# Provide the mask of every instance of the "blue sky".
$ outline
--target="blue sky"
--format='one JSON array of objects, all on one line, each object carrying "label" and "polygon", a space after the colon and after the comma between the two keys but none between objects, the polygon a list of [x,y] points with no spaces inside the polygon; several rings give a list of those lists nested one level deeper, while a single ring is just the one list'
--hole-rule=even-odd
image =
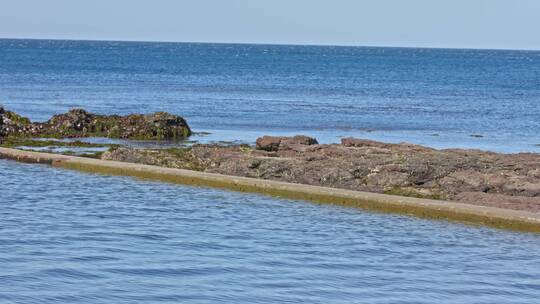
[{"label": "blue sky", "polygon": [[540,0],[324,0],[116,0],[1,0],[0,19],[0,38],[37,38],[118,40],[269,43],[398,46],[524,49],[540,49]]}]

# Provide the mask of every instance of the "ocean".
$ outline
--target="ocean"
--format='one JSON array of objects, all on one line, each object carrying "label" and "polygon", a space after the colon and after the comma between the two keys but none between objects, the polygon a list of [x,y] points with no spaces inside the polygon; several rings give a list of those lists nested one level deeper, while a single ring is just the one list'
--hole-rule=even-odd
[{"label": "ocean", "polygon": [[341,137],[352,136],[391,142],[411,142],[438,148],[474,148],[503,152],[540,152],[540,52],[529,51],[476,50],[267,45],[69,41],[35,40],[5,40],[0,40],[0,104],[36,120],[47,120],[51,115],[79,107],[103,114],[166,111],[184,116],[195,130],[210,132],[213,140],[235,140],[251,143],[259,136],[266,134],[287,135],[300,133],[315,136],[322,142],[339,142]]}]

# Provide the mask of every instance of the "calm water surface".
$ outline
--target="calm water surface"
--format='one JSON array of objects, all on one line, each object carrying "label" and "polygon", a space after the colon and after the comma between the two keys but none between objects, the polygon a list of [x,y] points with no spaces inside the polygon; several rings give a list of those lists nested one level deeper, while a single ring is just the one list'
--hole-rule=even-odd
[{"label": "calm water surface", "polygon": [[135,180],[128,178],[90,175],[43,166],[22,164],[0,160],[0,267],[0,303],[348,303],[537,303],[540,296],[540,236],[390,215],[374,214],[358,210],[214,190]]},{"label": "calm water surface", "polygon": [[0,103],[38,121],[73,107],[84,107],[98,113],[119,113],[169,111],[186,117],[195,130],[212,132],[217,140],[239,139],[252,143],[260,134],[286,134],[305,133],[316,136],[323,142],[335,142],[344,136],[356,136],[393,142],[407,141],[440,148],[453,147],[470,147],[507,152],[528,151],[540,152],[540,95],[540,51],[514,51],[339,47],[169,43],[0,40]]}]

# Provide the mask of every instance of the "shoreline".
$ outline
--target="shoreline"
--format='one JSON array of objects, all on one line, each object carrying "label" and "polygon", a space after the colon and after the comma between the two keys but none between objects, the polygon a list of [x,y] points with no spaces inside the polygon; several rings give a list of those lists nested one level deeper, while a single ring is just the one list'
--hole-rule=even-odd
[{"label": "shoreline", "polygon": [[[131,114],[126,116],[93,114],[83,109],[73,109],[66,113],[55,115],[45,122],[36,122],[0,107],[0,147],[7,148],[0,157],[87,171],[155,179],[179,183],[224,188],[237,191],[263,193],[291,198],[354,206],[368,209],[417,215],[432,218],[446,218],[497,226],[523,226],[524,222],[493,221],[499,216],[482,218],[474,207],[494,208],[502,212],[524,212],[536,218],[540,216],[540,153],[503,154],[473,149],[437,149],[410,143],[390,143],[351,137],[342,138],[340,143],[326,144],[306,135],[284,136],[264,136],[257,138],[255,145],[242,143],[237,141],[202,144],[189,139],[194,133],[182,117],[164,112],[149,114]],[[155,147],[135,147],[128,143],[141,139],[159,142]],[[474,212],[448,211],[456,204],[472,208]],[[84,138],[103,138],[112,142],[85,142]],[[186,141],[183,145],[162,145],[168,141]],[[419,206],[427,202],[431,202],[428,208]],[[526,227],[517,230],[540,230]],[[37,154],[25,151],[38,149]]]},{"label": "shoreline", "polygon": [[210,187],[236,191],[262,194],[292,199],[306,200],[320,203],[341,205],[380,212],[398,214],[411,215],[423,218],[434,219],[481,225],[518,231],[540,233],[540,214],[531,212],[506,209],[468,204],[450,201],[426,199],[358,191],[317,186],[219,174],[139,164],[71,156],[48,153],[33,152],[7,148],[0,148],[0,158],[13,160],[21,162],[45,164],[56,167],[92,173],[126,176],[188,185]]}]

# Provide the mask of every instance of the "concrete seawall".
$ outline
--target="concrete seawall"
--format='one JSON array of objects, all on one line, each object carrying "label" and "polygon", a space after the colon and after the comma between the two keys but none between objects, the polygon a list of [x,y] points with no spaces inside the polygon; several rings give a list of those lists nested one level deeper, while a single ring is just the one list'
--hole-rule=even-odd
[{"label": "concrete seawall", "polygon": [[376,211],[412,215],[424,218],[450,220],[485,225],[493,227],[532,232],[540,232],[540,214],[527,212],[472,205],[461,203],[404,197],[314,186],[223,175],[137,164],[94,159],[45,153],[32,152],[6,148],[0,148],[0,158],[9,159],[23,162],[47,164],[57,167],[97,173],[127,176],[191,185],[213,187],[244,192],[260,193],[274,196],[355,207]]}]

